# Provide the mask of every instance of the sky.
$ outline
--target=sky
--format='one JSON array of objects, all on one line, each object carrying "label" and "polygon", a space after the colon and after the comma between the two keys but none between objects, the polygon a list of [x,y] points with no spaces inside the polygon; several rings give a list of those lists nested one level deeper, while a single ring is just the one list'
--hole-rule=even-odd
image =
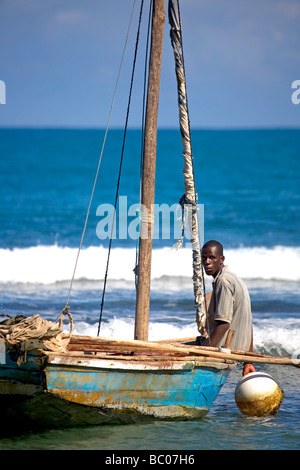
[{"label": "sky", "polygon": [[[116,81],[134,0],[0,0],[0,127],[29,127],[106,128]],[[300,79],[300,0],[182,0],[180,4],[183,33],[183,42],[191,128],[276,128],[300,126],[300,105],[292,102],[293,82]],[[164,36],[163,59],[158,127],[173,128],[178,126],[177,95],[173,54],[169,37],[169,26],[166,20]],[[140,0],[137,0],[120,78],[109,126],[124,128],[140,6]],[[140,127],[142,118],[142,99],[146,28],[150,0],[145,0],[142,26],[128,127]],[[2,97],[5,90],[5,105]]]}]

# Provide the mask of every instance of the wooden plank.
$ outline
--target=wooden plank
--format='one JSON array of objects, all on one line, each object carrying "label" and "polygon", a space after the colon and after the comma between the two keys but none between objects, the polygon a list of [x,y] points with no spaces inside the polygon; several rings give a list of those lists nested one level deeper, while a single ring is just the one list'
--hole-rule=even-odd
[{"label": "wooden plank", "polygon": [[198,361],[203,361],[203,363],[210,362],[229,362],[226,360],[220,360],[219,358],[215,358],[196,356],[176,356],[176,357],[168,355],[144,355],[140,354],[134,355],[125,355],[108,352],[107,353],[94,351],[87,354],[85,352],[76,350],[77,351],[70,351],[66,352],[58,351],[60,352],[46,351],[43,350],[43,353],[50,358],[57,357],[63,357],[77,359],[99,359],[116,360],[138,362],[160,361],[185,362]]}]

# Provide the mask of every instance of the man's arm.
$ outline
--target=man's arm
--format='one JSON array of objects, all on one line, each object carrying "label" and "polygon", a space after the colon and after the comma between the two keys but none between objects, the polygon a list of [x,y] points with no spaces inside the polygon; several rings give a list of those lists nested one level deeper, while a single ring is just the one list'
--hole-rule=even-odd
[{"label": "man's arm", "polygon": [[219,342],[223,337],[231,325],[227,322],[223,321],[217,321],[217,325],[212,332],[210,338],[205,339],[202,337],[198,337],[197,340],[198,344],[202,345],[203,346],[217,346]]},{"label": "man's arm", "polygon": [[222,321],[217,321],[217,325],[214,329],[210,337],[210,346],[216,346],[223,337],[229,328],[230,327],[230,323]]},{"label": "man's arm", "polygon": [[[226,322],[218,321],[216,326],[212,333],[210,338],[208,338],[204,340],[198,342],[203,346],[216,346],[222,338],[230,326],[230,324]],[[243,373],[242,375],[244,376],[252,372],[256,371],[253,364],[251,362],[247,362],[245,363],[244,364]],[[249,348],[249,352],[253,352],[253,331],[252,329],[252,334],[251,343]]]},{"label": "man's arm", "polygon": [[[250,362],[246,362],[245,364],[244,362],[243,375],[244,376],[252,372],[256,372],[255,371],[254,365]],[[253,352],[253,330],[252,328],[252,332],[251,343],[249,348],[249,352]]]}]

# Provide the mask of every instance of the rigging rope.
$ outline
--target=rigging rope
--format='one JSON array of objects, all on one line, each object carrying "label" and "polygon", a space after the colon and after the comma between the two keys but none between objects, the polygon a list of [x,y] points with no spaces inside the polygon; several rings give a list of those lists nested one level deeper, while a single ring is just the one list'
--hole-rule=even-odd
[{"label": "rigging rope", "polygon": [[112,101],[109,114],[106,128],[102,146],[99,158],[98,164],[94,181],[89,202],[87,212],[79,246],[77,254],[74,268],[73,273],[71,280],[67,299],[66,304],[60,315],[58,319],[62,316],[69,313],[69,303],[74,280],[79,258],[86,229],[93,197],[99,172],[103,154],[107,136],[109,126],[114,105],[117,90],[122,67],[127,46],[130,31],[134,12],[136,0],[134,0],[130,18],[129,25],[127,31],[126,37],[119,68],[115,85]]},{"label": "rigging rope", "polygon": [[[192,245],[193,267],[193,277],[194,293],[196,313],[196,321],[198,325],[199,331],[205,333],[207,313],[205,293],[205,288],[203,268],[201,256],[201,248],[199,226],[197,211],[197,199],[191,141],[191,137],[189,115],[186,85],[184,61],[182,42],[182,31],[179,4],[178,0],[169,0],[169,5],[168,10],[170,27],[171,25],[170,35],[174,53],[175,61],[175,66],[177,82],[180,129],[183,146],[184,169],[183,170],[184,175],[185,193],[180,200],[183,211],[186,211],[190,229],[190,237]],[[177,246],[180,246],[184,233],[178,242]]]},{"label": "rigging rope", "polygon": [[144,0],[142,0],[141,5],[139,18],[138,29],[136,39],[134,56],[130,87],[128,102],[123,140],[121,155],[119,170],[115,199],[113,220],[111,230],[108,253],[104,283],[102,296],[99,319],[97,336],[99,336],[101,326],[103,309],[104,303],[104,299],[106,288],[108,271],[111,249],[115,219],[119,190],[121,175],[124,153],[128,122],[131,100],[131,99],[136,62],[140,31],[141,22],[143,7]]}]

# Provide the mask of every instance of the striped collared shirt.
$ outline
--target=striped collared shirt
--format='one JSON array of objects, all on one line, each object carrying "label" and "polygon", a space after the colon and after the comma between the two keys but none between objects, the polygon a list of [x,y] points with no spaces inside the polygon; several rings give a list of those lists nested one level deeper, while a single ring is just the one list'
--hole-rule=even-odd
[{"label": "striped collared shirt", "polygon": [[[248,351],[251,343],[252,335],[252,322],[251,305],[248,290],[243,280],[230,271],[227,266],[224,266],[213,281],[213,290],[208,311],[208,318],[209,334],[217,325],[216,321],[222,321],[230,323],[230,329],[234,330],[234,334],[232,342],[230,346],[231,350],[241,350]],[[227,331],[218,345],[219,346],[224,345],[227,335]]]}]

